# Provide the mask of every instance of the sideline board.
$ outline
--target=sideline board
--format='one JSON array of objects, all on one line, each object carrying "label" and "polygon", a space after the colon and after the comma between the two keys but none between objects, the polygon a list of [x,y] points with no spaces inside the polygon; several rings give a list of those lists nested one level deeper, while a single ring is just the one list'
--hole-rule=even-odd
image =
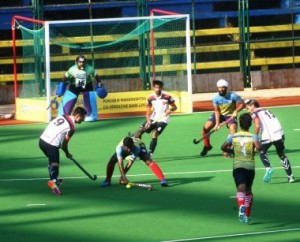
[{"label": "sideline board", "polygon": [[[154,91],[137,91],[133,92],[127,92],[109,93],[105,99],[97,98],[97,104],[98,114],[111,114],[115,113],[138,112],[142,112],[146,111],[147,98]],[[16,98],[16,119],[21,120],[40,122],[48,122],[48,112],[51,112],[51,116],[52,118],[57,116],[57,110],[62,98],[57,98],[54,107],[47,110],[47,108],[49,105],[46,100],[39,100],[27,98]],[[177,107],[176,113],[192,113],[192,99],[191,95],[187,92],[182,92],[176,91],[168,92],[170,91],[164,92],[172,96],[175,100]],[[83,106],[83,96],[79,94],[78,100],[76,104],[78,106]],[[50,99],[53,100],[54,96]]]}]

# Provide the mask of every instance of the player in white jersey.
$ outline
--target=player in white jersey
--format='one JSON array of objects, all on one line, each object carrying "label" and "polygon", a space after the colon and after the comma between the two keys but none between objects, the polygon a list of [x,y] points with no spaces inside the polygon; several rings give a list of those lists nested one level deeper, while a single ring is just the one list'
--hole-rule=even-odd
[{"label": "player in white jersey", "polygon": [[169,121],[169,117],[172,112],[176,111],[177,107],[174,100],[171,96],[167,94],[162,91],[163,87],[163,82],[159,80],[153,80],[152,84],[154,91],[154,93],[148,97],[147,102],[146,121],[143,123],[135,134],[135,137],[141,139],[143,132],[152,133],[152,138],[150,143],[149,152],[152,157],[154,152],[157,145],[157,141],[158,137],[163,131],[167,125]]},{"label": "player in white jersey", "polygon": [[260,157],[262,162],[266,169],[266,173],[264,176],[264,182],[268,183],[271,180],[273,171],[268,157],[266,154],[269,148],[273,145],[275,146],[277,154],[281,161],[282,165],[286,172],[288,178],[288,182],[293,183],[295,180],[292,171],[291,165],[285,153],[284,138],[284,133],[280,123],[276,116],[267,109],[261,108],[259,104],[256,100],[252,99],[245,100],[247,112],[250,113],[252,118],[255,125],[254,129],[254,133],[258,135],[260,132],[260,136],[262,148],[260,152]]},{"label": "player in white jersey", "polygon": [[58,179],[59,171],[59,165],[60,161],[59,156],[59,150],[60,148],[64,151],[67,158],[72,158],[72,154],[68,151],[68,143],[75,131],[75,123],[80,123],[84,120],[87,113],[84,108],[80,107],[76,107],[71,116],[67,115],[58,116],[50,122],[40,137],[39,142],[39,146],[48,159],[48,170],[50,178],[48,185],[52,190],[55,195],[60,195],[60,191],[58,187],[62,182],[62,179]]}]

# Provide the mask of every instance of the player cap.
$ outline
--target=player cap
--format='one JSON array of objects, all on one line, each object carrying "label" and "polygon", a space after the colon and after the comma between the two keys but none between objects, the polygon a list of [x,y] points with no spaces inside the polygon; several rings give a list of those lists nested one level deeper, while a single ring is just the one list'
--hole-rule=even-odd
[{"label": "player cap", "polygon": [[219,81],[218,79],[217,86],[218,87],[228,87],[228,82],[226,80],[222,79],[220,79]]}]

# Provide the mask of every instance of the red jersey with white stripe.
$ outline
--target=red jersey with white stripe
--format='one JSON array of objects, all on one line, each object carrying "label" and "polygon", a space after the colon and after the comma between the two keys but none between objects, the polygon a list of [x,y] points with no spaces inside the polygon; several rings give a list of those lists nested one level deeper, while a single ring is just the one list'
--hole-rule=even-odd
[{"label": "red jersey with white stripe", "polygon": [[[169,105],[171,105],[175,103],[175,100],[169,95],[165,93],[162,93],[161,95],[157,97],[155,94],[153,94],[148,97],[147,107],[153,108],[153,111],[151,115],[151,120],[154,120],[162,116],[163,116],[167,109],[169,109]],[[170,116],[167,116],[159,120],[159,122],[163,122],[168,123],[169,117]]]},{"label": "red jersey with white stripe", "polygon": [[69,140],[71,138],[75,131],[75,120],[73,116],[63,115],[57,117],[51,121],[40,137],[43,140],[49,144],[58,147],[60,147],[62,141],[65,139]]},{"label": "red jersey with white stripe", "polygon": [[271,142],[276,141],[282,139],[283,133],[283,131],[280,123],[276,116],[268,110],[266,109],[260,108],[256,108],[252,114],[251,115],[253,120],[255,119],[259,119],[260,126],[261,132],[261,140],[264,141],[269,141]]}]

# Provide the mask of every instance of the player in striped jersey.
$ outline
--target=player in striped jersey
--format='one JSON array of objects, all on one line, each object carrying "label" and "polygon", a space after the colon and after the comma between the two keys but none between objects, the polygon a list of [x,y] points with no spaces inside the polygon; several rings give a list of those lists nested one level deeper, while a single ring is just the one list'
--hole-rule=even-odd
[{"label": "player in striped jersey", "polygon": [[259,104],[256,100],[252,99],[246,99],[245,102],[248,113],[250,113],[252,118],[255,125],[254,131],[256,135],[261,134],[260,140],[261,138],[262,149],[260,153],[260,157],[263,164],[265,166],[266,172],[263,179],[267,184],[271,179],[273,171],[271,167],[270,161],[266,153],[271,146],[274,145],[278,156],[280,158],[283,168],[284,168],[288,178],[288,182],[293,183],[295,180],[292,171],[291,165],[285,153],[284,137],[284,133],[281,125],[279,121],[276,116],[267,109],[261,108]]},{"label": "player in striped jersey", "polygon": [[[249,128],[251,127],[252,121],[250,114],[244,112],[239,118],[239,123],[241,131],[229,135],[227,140],[222,146],[222,150],[225,152],[229,152],[234,154],[233,167],[233,175],[237,190],[236,197],[237,203],[239,208],[239,212],[238,216],[240,221],[244,223],[249,223],[250,221],[251,208],[253,199],[252,186],[254,180],[255,174],[255,162],[254,158],[255,152],[254,147],[256,150],[260,150],[260,145],[259,140],[257,135],[249,132]],[[233,151],[229,148],[231,144],[233,147]]]},{"label": "player in striped jersey", "polygon": [[59,150],[60,148],[64,151],[67,158],[72,158],[72,154],[68,151],[68,143],[75,131],[75,123],[81,123],[85,118],[87,113],[85,109],[81,107],[76,107],[71,116],[67,115],[62,115],[57,117],[50,122],[40,137],[39,142],[39,146],[48,159],[48,170],[50,178],[48,185],[52,190],[55,195],[61,195],[60,191],[58,187],[62,182],[62,179],[58,179],[59,171],[59,165],[60,161],[59,156]]},{"label": "player in striped jersey", "polygon": [[149,152],[152,157],[158,142],[158,137],[163,131],[166,127],[169,121],[169,117],[172,112],[176,111],[177,107],[174,100],[171,96],[167,94],[162,91],[163,87],[163,82],[159,80],[153,80],[152,86],[155,92],[149,96],[147,102],[146,121],[143,123],[135,134],[135,138],[141,138],[144,132],[151,133],[152,131],[152,138],[150,143]]}]

